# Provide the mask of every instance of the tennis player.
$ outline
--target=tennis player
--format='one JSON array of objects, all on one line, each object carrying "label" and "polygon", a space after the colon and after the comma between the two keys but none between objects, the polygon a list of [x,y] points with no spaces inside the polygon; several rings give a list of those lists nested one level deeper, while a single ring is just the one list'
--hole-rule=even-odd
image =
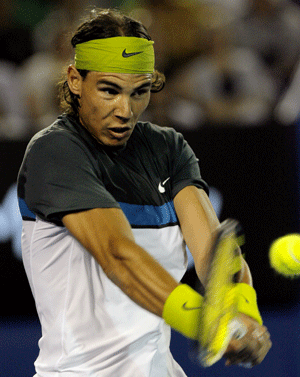
[{"label": "tennis player", "polygon": [[[35,135],[28,145],[18,178],[18,197],[23,220],[22,249],[25,268],[35,301],[42,329],[38,357],[35,363],[36,377],[160,377],[164,376],[183,377],[185,373],[172,357],[169,347],[171,327],[192,339],[197,339],[199,314],[203,297],[187,285],[179,283],[185,272],[187,261],[185,247],[186,243],[194,258],[199,278],[204,280],[207,272],[210,246],[219,223],[208,198],[208,189],[199,172],[198,161],[183,136],[171,128],[162,128],[147,122],[139,122],[139,118],[149,104],[150,93],[160,91],[164,85],[164,76],[155,70],[153,42],[142,24],[113,10],[98,10],[76,30],[71,42],[75,50],[75,61],[67,70],[67,79],[62,88],[65,111],[52,125]],[[240,317],[249,331],[243,339],[232,341],[228,349],[227,363],[249,362],[252,366],[262,361],[270,348],[269,333],[262,323],[256,303],[249,270],[244,260],[239,283],[246,298],[240,306]]]}]

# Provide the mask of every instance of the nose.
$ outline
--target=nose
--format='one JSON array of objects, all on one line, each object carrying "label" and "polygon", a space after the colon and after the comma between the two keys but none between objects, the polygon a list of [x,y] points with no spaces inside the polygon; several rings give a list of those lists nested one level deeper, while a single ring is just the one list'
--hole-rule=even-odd
[{"label": "nose", "polygon": [[133,115],[131,100],[131,98],[126,96],[120,96],[118,99],[114,113],[114,115],[124,123],[128,121]]}]

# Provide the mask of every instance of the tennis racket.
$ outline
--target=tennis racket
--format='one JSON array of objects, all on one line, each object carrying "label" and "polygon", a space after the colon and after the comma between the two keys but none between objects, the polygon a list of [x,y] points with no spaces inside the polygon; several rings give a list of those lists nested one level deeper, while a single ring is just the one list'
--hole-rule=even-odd
[{"label": "tennis racket", "polygon": [[221,224],[216,236],[211,255],[212,255],[207,281],[205,285],[205,291],[203,305],[199,327],[197,357],[201,365],[205,367],[209,367],[221,359],[225,352],[232,337],[240,338],[245,335],[246,331],[242,324],[237,318],[237,301],[232,291],[235,281],[236,274],[242,269],[241,260],[238,248],[243,242],[243,237],[239,223],[235,220],[228,219]]}]

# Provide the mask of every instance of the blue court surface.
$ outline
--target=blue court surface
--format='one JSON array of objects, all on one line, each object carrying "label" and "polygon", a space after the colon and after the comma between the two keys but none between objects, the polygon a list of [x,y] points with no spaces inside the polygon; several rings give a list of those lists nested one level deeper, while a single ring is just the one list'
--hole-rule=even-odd
[{"label": "blue court surface", "polygon": [[[171,349],[175,358],[184,369],[188,377],[228,377],[236,376],[241,377],[262,377],[266,376],[279,377],[295,377],[300,376],[300,355],[299,351],[300,323],[300,305],[296,308],[290,308],[266,310],[261,310],[265,325],[269,328],[271,335],[273,346],[271,350],[262,364],[251,369],[245,369],[237,366],[227,367],[224,366],[224,360],[221,360],[210,368],[203,368],[191,361],[188,356],[190,345],[189,341],[176,332],[172,332],[172,338]],[[38,352],[38,348],[37,343],[40,336],[40,332],[39,323],[36,318],[19,318],[2,319],[1,323],[0,350],[1,359],[0,362],[0,377],[31,377],[35,374],[33,364]]]}]

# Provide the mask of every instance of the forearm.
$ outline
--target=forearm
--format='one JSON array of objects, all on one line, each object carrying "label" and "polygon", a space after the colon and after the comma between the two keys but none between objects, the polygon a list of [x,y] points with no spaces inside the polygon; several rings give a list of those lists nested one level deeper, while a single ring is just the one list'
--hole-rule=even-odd
[{"label": "forearm", "polygon": [[169,295],[179,284],[159,263],[140,246],[136,244],[129,224],[123,213],[117,209],[95,209],[79,213],[66,215],[63,219],[64,224],[80,243],[92,254],[109,278],[127,295],[138,304],[147,310],[157,315],[162,316],[164,304]]},{"label": "forearm", "polygon": [[[210,252],[214,241],[214,238],[220,224],[212,205],[204,191],[192,186],[188,186],[176,195],[174,201],[176,212],[180,222],[182,232],[186,243],[194,259],[196,272],[203,285],[206,280],[211,258]],[[240,257],[242,260],[242,268],[237,277],[237,282],[241,282],[252,285],[252,277],[248,266],[240,252]]]},{"label": "forearm", "polygon": [[204,191],[192,186],[188,186],[178,193],[174,200],[175,208],[180,224],[184,239],[194,259],[195,267],[198,276],[203,284],[206,280],[211,257],[210,252],[214,239],[214,235],[220,223],[209,200],[207,195]]},{"label": "forearm", "polygon": [[145,309],[161,317],[166,299],[174,289],[178,286],[178,282],[154,259],[146,251],[131,240],[123,239],[119,244],[112,246],[111,251],[113,257],[109,264],[104,267],[104,271],[109,278],[127,295],[134,301]]},{"label": "forearm", "polygon": [[240,272],[238,274],[237,282],[241,283],[245,283],[251,286],[253,285],[252,278],[252,276],[248,265],[242,256],[241,255],[242,261],[242,268]]}]

